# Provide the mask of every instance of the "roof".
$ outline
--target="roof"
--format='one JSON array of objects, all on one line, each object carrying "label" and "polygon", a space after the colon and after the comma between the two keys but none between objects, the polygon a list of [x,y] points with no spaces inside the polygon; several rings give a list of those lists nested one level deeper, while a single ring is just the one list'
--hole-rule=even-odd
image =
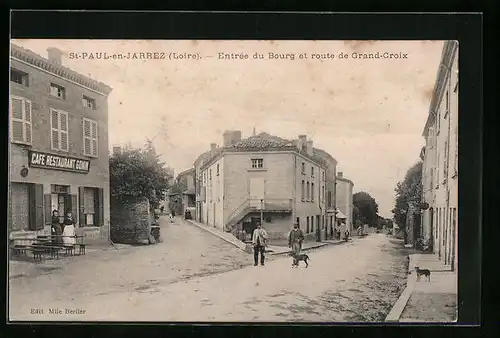
[{"label": "roof", "polygon": [[[308,155],[306,150],[300,150],[297,148],[296,141],[289,140],[263,132],[262,133],[248,137],[230,146],[216,149],[218,150],[210,156],[210,152],[206,152],[198,157],[197,162],[201,158],[205,159],[205,164],[210,163],[221,155],[222,151],[248,151],[277,150],[287,150],[296,151],[303,156],[309,158],[317,163],[326,167],[329,161],[332,160],[336,163],[338,162],[328,153],[320,149],[313,147],[313,156]],[[208,154],[206,158],[203,155]]]},{"label": "roof", "polygon": [[341,177],[337,176],[336,179],[337,180],[338,180],[350,183],[350,184],[354,185],[353,181],[347,178],[343,177]]},{"label": "roof", "polygon": [[273,148],[294,148],[296,147],[294,142],[275,136],[263,132],[257,135],[251,136],[237,143],[225,148],[230,149],[259,149],[266,148],[264,149]]},{"label": "roof", "polygon": [[191,168],[186,170],[185,170],[180,173],[177,175],[177,179],[178,179],[183,176],[186,176],[190,174],[194,174],[195,168]]},{"label": "roof", "polygon": [[10,57],[53,74],[61,77],[107,96],[112,90],[112,88],[103,83],[90,78],[71,69],[62,65],[53,62],[37,54],[30,50],[11,43]]}]

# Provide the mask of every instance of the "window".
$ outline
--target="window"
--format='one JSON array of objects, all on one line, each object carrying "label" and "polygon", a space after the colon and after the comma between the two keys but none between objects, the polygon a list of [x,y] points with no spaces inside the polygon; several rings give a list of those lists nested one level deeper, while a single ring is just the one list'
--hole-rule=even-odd
[{"label": "window", "polygon": [[449,92],[447,89],[445,96],[445,113],[444,118],[446,119],[449,113],[450,103],[449,96]]},{"label": "window", "polygon": [[263,159],[253,159],[251,160],[252,168],[254,169],[258,169],[263,168]]},{"label": "window", "polygon": [[51,148],[54,150],[69,151],[68,128],[68,113],[61,111],[50,109],[51,119]]},{"label": "window", "polygon": [[17,143],[32,144],[32,106],[31,101],[25,99],[20,97],[11,97],[11,138],[12,142]]},{"label": "window", "polygon": [[436,188],[440,187],[439,186],[440,170],[440,159],[439,152],[436,153],[438,153],[437,156],[437,162],[436,175],[436,179],[435,184],[436,182]]},{"label": "window", "polygon": [[453,177],[455,177],[458,173],[458,129],[459,128],[455,127],[455,146],[454,163],[454,172]]},{"label": "window", "polygon": [[311,183],[311,201],[314,202],[315,192],[314,187],[314,183]]},{"label": "window", "polygon": [[325,196],[325,188],[323,185],[322,188],[320,200],[323,202],[324,202]]},{"label": "window", "polygon": [[206,173],[203,173],[203,185],[205,185],[206,181]]},{"label": "window", "polygon": [[303,161],[301,164],[301,170],[302,174],[305,174],[306,170],[305,172],[305,164]]},{"label": "window", "polygon": [[332,205],[332,192],[330,191],[328,191],[327,198],[327,203],[328,207],[331,207]]},{"label": "window", "polygon": [[322,180],[325,181],[326,179],[325,173],[323,170],[322,175]]},{"label": "window", "polygon": [[447,178],[448,174],[448,153],[449,155],[448,143],[449,142],[445,141],[444,147],[445,154],[444,152],[443,171],[443,184],[446,183]]},{"label": "window", "polygon": [[302,180],[301,185],[301,200],[304,201],[305,197],[305,182],[306,181]]},{"label": "window", "polygon": [[51,83],[50,92],[51,95],[59,98],[64,100],[66,99],[66,95],[65,88],[61,86]]},{"label": "window", "polygon": [[306,198],[308,202],[310,199],[310,184],[311,183],[307,182],[307,198]]},{"label": "window", "polygon": [[300,217],[296,217],[296,221],[299,226],[300,229]]},{"label": "window", "polygon": [[218,177],[220,173],[220,169],[219,164],[217,164],[216,169],[216,174]]},{"label": "window", "polygon": [[29,85],[29,78],[28,74],[15,69],[12,69],[11,67],[10,77],[11,81],[22,85],[28,87]]},{"label": "window", "polygon": [[209,179],[211,182],[212,178],[212,171],[210,168],[209,173]]},{"label": "window", "polygon": [[94,110],[96,109],[95,100],[90,98],[86,96],[83,96],[82,101],[83,106]]},{"label": "window", "polygon": [[314,171],[314,167],[311,167],[311,176],[314,177],[315,172]]},{"label": "window", "polygon": [[311,216],[311,230],[310,228],[311,232],[314,232],[314,216]]},{"label": "window", "polygon": [[83,118],[83,124],[84,146],[84,155],[89,156],[98,157],[98,126],[96,121],[87,118]]},{"label": "window", "polygon": [[309,221],[309,217],[307,215],[306,220],[306,234],[309,233],[309,223],[310,225]]}]

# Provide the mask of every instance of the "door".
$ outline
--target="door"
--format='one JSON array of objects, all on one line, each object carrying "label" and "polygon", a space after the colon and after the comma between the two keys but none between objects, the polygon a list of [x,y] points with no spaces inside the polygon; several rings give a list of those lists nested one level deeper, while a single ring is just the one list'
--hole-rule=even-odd
[{"label": "door", "polygon": [[263,177],[253,177],[255,178],[250,178],[249,183],[249,189],[250,207],[255,208],[260,208],[261,204],[261,200],[265,199],[264,198],[265,190],[265,181]]}]

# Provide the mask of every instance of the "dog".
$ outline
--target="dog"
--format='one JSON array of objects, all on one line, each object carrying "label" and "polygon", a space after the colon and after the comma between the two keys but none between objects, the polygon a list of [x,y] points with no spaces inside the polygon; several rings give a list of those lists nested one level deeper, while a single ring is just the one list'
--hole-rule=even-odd
[{"label": "dog", "polygon": [[304,261],[305,265],[306,263],[306,269],[308,266],[308,260],[310,260],[309,256],[306,254],[302,254],[294,255],[292,252],[291,256],[293,257],[293,262],[292,267],[298,267],[300,261]]},{"label": "dog", "polygon": [[427,281],[430,282],[431,274],[430,270],[428,269],[421,269],[417,266],[415,269],[417,276],[417,281],[420,281],[420,277],[423,275],[425,276]]}]

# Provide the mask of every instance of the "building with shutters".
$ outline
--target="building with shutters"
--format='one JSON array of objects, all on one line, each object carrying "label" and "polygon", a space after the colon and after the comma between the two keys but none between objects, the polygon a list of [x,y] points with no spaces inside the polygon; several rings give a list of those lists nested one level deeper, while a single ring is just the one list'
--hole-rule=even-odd
[{"label": "building with shutters", "polygon": [[421,152],[421,158],[423,158],[422,177],[422,184],[423,192],[422,201],[425,206],[424,210],[418,210],[418,215],[421,219],[422,226],[414,229],[414,238],[422,238],[439,258],[447,265],[456,270],[458,266],[458,115],[458,82],[459,78],[458,69],[458,42],[453,40],[445,42],[429,109],[428,118],[424,127],[425,146]]},{"label": "building with shutters", "polygon": [[107,99],[111,91],[110,87],[71,70],[62,64],[62,52],[54,48],[48,48],[48,59],[11,43],[10,66],[10,80],[9,205],[8,220],[10,232],[10,238],[34,236],[41,233],[49,234],[51,230],[51,216],[53,210],[58,210],[61,216],[70,210],[77,222],[78,231],[84,233],[88,239],[107,240],[109,233],[109,170],[108,147],[108,108]]},{"label": "building with shutters", "polygon": [[[211,143],[211,150],[201,155],[195,162],[197,213],[196,218],[203,223],[227,231],[246,230],[249,234],[261,218],[261,210],[266,229],[271,239],[283,239],[291,228],[294,221],[298,221],[306,236],[311,239],[324,238],[328,236],[330,218],[327,214],[329,208],[333,211],[336,161],[326,152],[313,147],[313,142],[304,135],[300,135],[296,140],[288,140],[264,133],[241,139],[241,131],[225,131],[224,136],[224,145],[220,147]],[[335,221],[332,211],[331,222]]]}]

